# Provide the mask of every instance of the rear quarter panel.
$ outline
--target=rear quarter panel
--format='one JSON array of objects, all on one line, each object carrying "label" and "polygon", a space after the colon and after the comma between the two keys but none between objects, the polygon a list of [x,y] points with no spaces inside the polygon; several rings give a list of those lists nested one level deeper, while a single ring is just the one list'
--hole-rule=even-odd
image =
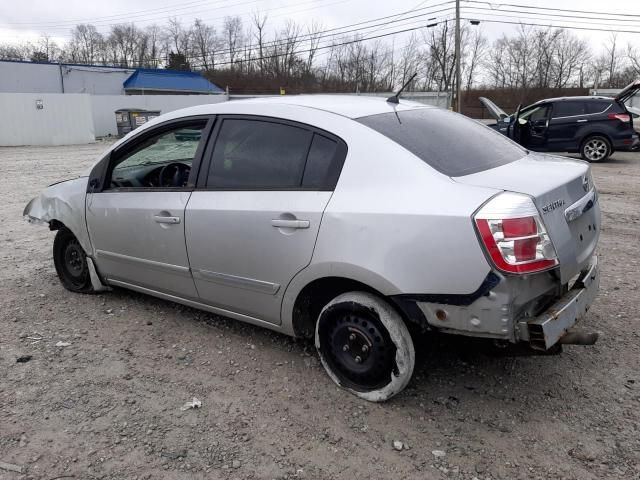
[{"label": "rear quarter panel", "polygon": [[385,137],[358,123],[352,122],[351,133],[343,138],[347,143],[349,150],[337,187],[324,213],[311,264],[295,277],[288,289],[283,310],[284,323],[290,318],[292,306],[298,292],[313,279],[329,276],[340,276],[360,281],[387,295],[418,293],[468,294],[477,290],[491,269],[476,237],[471,216],[479,206],[499,191],[495,189],[457,184],[448,177],[437,172],[414,155]]}]

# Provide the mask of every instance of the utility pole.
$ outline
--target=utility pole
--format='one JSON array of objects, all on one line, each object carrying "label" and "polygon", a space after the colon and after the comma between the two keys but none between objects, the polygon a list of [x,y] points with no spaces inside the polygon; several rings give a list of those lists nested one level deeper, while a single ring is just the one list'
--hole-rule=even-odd
[{"label": "utility pole", "polygon": [[455,92],[456,110],[459,114],[461,111],[461,71],[460,50],[461,42],[460,19],[460,0],[456,0],[456,13],[455,36],[455,60],[456,64],[455,67],[456,71],[455,78]]}]

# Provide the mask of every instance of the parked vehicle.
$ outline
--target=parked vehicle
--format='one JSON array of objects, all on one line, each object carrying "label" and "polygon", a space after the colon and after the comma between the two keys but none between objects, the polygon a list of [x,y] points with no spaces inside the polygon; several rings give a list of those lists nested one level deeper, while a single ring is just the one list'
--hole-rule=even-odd
[{"label": "parked vehicle", "polygon": [[480,100],[497,122],[489,126],[529,149],[537,151],[562,152],[579,152],[584,160],[592,162],[605,161],[615,150],[629,150],[637,148],[640,142],[633,125],[633,119],[624,102],[633,96],[640,88],[640,80],[629,85],[614,98],[598,96],[552,98],[539,101],[522,109],[518,108],[514,114],[508,115],[490,100],[480,96]]},{"label": "parked vehicle", "polygon": [[595,250],[600,230],[598,198],[587,163],[529,152],[507,138],[459,114],[411,102],[392,103],[379,98],[332,96],[287,96],[198,106],[169,113],[145,124],[117,142],[86,176],[51,185],[25,207],[24,215],[57,231],[53,246],[54,263],[63,286],[73,292],[91,293],[116,285],[296,336],[314,339],[322,363],[332,380],[365,400],[383,401],[400,392],[412,377],[416,347],[410,331],[441,332],[488,338],[548,350],[560,343],[590,343],[596,340],[569,329],[586,313],[598,290],[599,276]]}]

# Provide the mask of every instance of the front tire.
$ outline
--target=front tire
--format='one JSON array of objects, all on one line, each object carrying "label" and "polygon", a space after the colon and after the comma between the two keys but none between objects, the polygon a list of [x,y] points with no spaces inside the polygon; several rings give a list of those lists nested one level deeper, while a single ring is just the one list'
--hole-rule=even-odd
[{"label": "front tire", "polygon": [[366,292],[348,292],[337,297],[327,304],[320,313],[316,327],[315,342],[321,362],[329,376],[334,382],[360,398],[374,402],[385,401],[402,391],[410,381],[415,365],[415,350],[409,331],[397,311],[380,297]]},{"label": "front tire", "polygon": [[589,162],[595,162],[606,161],[612,153],[612,146],[608,139],[599,135],[595,135],[587,138],[582,143],[580,152],[583,159]]},{"label": "front tire", "polygon": [[61,228],[57,233],[54,240],[53,251],[54,264],[59,278],[64,288],[73,292],[80,293],[93,293],[94,290],[91,282],[89,268],[87,262],[86,255],[79,242],[72,232],[66,228]]}]

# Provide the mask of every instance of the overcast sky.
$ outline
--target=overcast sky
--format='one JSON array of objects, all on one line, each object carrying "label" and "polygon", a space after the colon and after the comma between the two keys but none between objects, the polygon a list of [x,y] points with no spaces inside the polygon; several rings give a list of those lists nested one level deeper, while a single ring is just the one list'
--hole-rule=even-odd
[{"label": "overcast sky", "polygon": [[[1,0],[0,5],[0,42],[34,41],[43,33],[49,34],[61,43],[69,39],[71,27],[77,23],[93,23],[100,31],[107,32],[111,23],[132,22],[141,27],[155,23],[162,25],[171,17],[177,17],[185,24],[192,23],[196,17],[219,28],[225,15],[239,15],[248,22],[253,11],[259,11],[268,14],[268,25],[274,30],[289,18],[302,23],[320,22],[324,29],[338,27],[415,9],[408,16],[429,11],[446,10],[432,13],[435,18],[452,17],[453,4],[439,5],[447,0],[396,0],[392,1],[368,0],[186,0],[180,2],[175,0]],[[640,46],[640,2],[628,0],[496,0],[489,3],[462,3],[462,16],[487,20],[500,11],[503,20],[545,24],[568,24],[578,27],[607,29],[612,31],[635,30],[639,33],[620,33],[618,38],[621,45],[632,42]],[[504,11],[515,8],[504,4],[512,4],[576,10],[575,15],[593,17],[589,19],[560,19]],[[492,40],[504,32],[512,32],[517,26],[483,21],[478,27]],[[366,35],[377,35],[404,28],[410,28],[427,21],[427,17],[410,20],[398,19],[397,26],[387,26],[369,31]],[[584,30],[573,30],[576,34],[589,40],[594,50],[598,51],[610,33]],[[605,15],[577,13],[577,10],[626,14],[626,21],[614,21]],[[533,12],[572,15],[566,12],[554,12],[550,10],[529,10]],[[482,14],[470,7],[493,9],[488,13]],[[402,43],[403,37],[399,35],[395,37],[396,43]],[[387,37],[391,42],[394,37]],[[431,10],[423,9],[433,6]]]}]

